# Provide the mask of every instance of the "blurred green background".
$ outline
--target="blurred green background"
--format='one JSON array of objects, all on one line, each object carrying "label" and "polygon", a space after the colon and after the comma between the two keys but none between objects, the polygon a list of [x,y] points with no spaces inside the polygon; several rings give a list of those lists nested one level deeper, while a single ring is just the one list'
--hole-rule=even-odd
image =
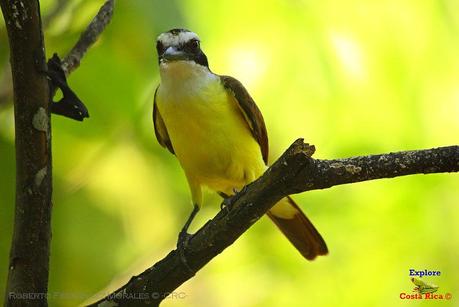
[{"label": "blurred green background", "polygon": [[[302,137],[317,147],[316,158],[334,158],[459,144],[459,2],[454,0],[354,1],[263,0],[201,1],[117,0],[115,16],[105,33],[68,80],[90,111],[91,118],[81,123],[53,116],[54,199],[53,232],[50,281],[50,306],[73,306],[122,284],[167,254],[175,245],[178,232],[192,208],[185,179],[175,158],[156,143],[151,118],[153,92],[159,81],[154,39],[160,32],[176,27],[186,27],[199,34],[213,72],[235,76],[244,83],[263,112],[270,138],[271,160],[276,159],[295,138]],[[309,263],[304,260],[265,217],[193,278],[177,290],[181,298],[166,299],[164,306],[427,306],[440,303],[444,306],[459,306],[459,179],[457,174],[435,174],[361,183],[305,193],[295,197],[327,241],[331,254]],[[2,20],[0,24],[0,301],[3,301],[14,208],[14,125],[9,78],[7,38]],[[57,1],[41,1],[46,27],[46,46],[48,57],[54,52],[65,55],[103,2],[91,0],[62,1],[64,8],[53,14]],[[413,288],[408,275],[409,268],[441,270],[442,276],[426,280],[439,284],[439,293],[453,293],[450,301],[405,301],[398,298],[401,292],[411,293]],[[193,225],[194,230],[218,212],[219,197],[207,193],[204,208]]]}]

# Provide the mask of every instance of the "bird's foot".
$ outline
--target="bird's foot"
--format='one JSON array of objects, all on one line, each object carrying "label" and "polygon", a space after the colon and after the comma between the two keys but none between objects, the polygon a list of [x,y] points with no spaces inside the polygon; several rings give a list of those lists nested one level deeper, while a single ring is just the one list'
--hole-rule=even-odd
[{"label": "bird's foot", "polygon": [[192,235],[188,233],[187,232],[186,230],[182,230],[179,234],[177,244],[177,249],[179,256],[180,260],[187,270],[194,275],[195,271],[191,268],[187,260],[185,255],[185,251],[187,248]]},{"label": "bird's foot", "polygon": [[221,207],[221,210],[225,209],[227,212],[227,213],[232,210],[234,204],[246,190],[246,186],[245,186],[239,191],[235,188],[233,188],[233,192],[234,194],[225,198],[224,199],[220,207]]},{"label": "bird's foot", "polygon": [[230,210],[231,212],[233,200],[231,199],[234,197],[229,196],[231,197],[224,198],[220,206],[220,207],[221,210],[225,210],[227,214]]}]

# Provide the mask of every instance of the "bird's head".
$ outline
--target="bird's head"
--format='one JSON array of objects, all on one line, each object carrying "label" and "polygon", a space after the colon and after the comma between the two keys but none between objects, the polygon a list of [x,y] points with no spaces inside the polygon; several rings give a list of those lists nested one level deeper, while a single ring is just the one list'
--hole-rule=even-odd
[{"label": "bird's head", "polygon": [[157,39],[156,47],[160,66],[180,61],[194,63],[208,68],[208,61],[206,56],[200,48],[200,39],[195,33],[185,29],[173,29],[159,35]]}]

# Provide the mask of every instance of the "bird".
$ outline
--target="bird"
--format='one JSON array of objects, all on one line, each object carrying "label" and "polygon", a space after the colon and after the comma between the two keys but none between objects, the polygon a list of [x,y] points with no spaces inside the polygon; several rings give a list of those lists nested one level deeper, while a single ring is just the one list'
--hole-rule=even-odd
[{"label": "bird", "polygon": [[[187,29],[176,28],[162,33],[157,37],[156,46],[159,68],[160,82],[154,94],[153,119],[155,135],[159,144],[176,156],[185,174],[191,193],[193,209],[179,234],[177,247],[184,246],[190,236],[188,229],[192,221],[202,206],[203,198],[203,188],[207,187],[225,197],[230,197],[263,174],[268,169],[268,155],[269,149],[267,132],[262,113],[242,83],[232,77],[213,73],[210,69],[207,57],[201,48],[201,41],[197,34]],[[282,199],[268,211],[267,215],[300,253],[305,258],[309,260],[328,253],[328,248],[323,238],[292,198],[289,196]]]}]

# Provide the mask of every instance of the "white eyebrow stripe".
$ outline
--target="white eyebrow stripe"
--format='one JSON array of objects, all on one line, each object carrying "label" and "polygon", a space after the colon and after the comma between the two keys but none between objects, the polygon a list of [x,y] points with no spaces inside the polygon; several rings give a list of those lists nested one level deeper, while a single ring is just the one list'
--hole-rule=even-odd
[{"label": "white eyebrow stripe", "polygon": [[179,35],[175,35],[169,32],[165,32],[165,33],[160,34],[157,39],[159,41],[164,45],[167,46],[176,46],[189,41],[193,39],[199,40],[199,37],[193,32],[181,32],[177,34]]}]

